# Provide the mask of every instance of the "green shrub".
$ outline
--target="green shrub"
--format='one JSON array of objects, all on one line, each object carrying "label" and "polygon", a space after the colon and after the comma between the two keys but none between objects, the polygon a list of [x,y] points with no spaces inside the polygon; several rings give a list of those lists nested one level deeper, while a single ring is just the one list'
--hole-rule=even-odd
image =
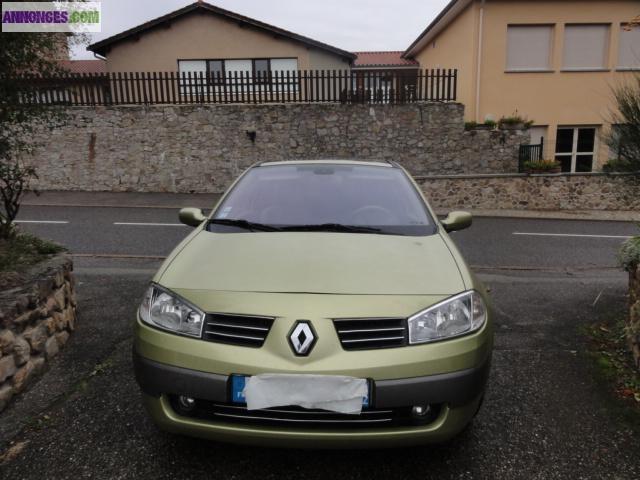
[{"label": "green shrub", "polygon": [[474,121],[469,121],[471,122],[465,122],[465,125],[464,123],[465,130],[471,130],[475,129],[478,125],[478,123]]},{"label": "green shrub", "polygon": [[551,160],[544,160],[540,161],[528,161],[524,162],[524,167],[529,170],[544,171],[549,171],[554,170],[560,167],[561,165],[559,162]]},{"label": "green shrub", "polygon": [[618,259],[621,265],[625,270],[630,271],[634,270],[640,263],[640,236],[636,236],[624,242],[618,253]]},{"label": "green shrub", "polygon": [[522,117],[515,112],[513,115],[504,117],[504,116],[499,119],[497,123],[498,126],[513,126],[522,124],[527,129],[531,127],[535,122]]},{"label": "green shrub", "polygon": [[496,127],[497,126],[497,122],[489,119],[484,121],[484,125],[487,126],[491,127],[492,129]]},{"label": "green shrub", "polygon": [[618,159],[611,159],[606,162],[602,167],[602,171],[607,173],[622,172],[634,172],[638,170],[638,165],[634,163],[627,159],[622,158]]},{"label": "green shrub", "polygon": [[17,271],[29,266],[35,264],[49,256],[65,251],[64,247],[52,242],[24,233],[20,233],[9,239],[0,239],[0,272]]}]

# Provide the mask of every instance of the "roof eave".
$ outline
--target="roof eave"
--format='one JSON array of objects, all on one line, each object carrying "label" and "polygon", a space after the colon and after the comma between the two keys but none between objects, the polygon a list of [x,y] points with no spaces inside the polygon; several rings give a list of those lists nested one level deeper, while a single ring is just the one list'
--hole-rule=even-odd
[{"label": "roof eave", "polygon": [[402,55],[402,58],[411,58],[417,54],[421,50],[452,21],[470,4],[475,0],[451,0],[438,15],[405,51]]},{"label": "roof eave", "polygon": [[244,16],[206,3],[197,2],[186,6],[173,12],[149,21],[108,38],[87,46],[87,50],[98,54],[104,56],[112,45],[137,34],[141,34],[150,29],[198,9],[203,9],[231,19],[251,25],[262,30],[266,30],[298,42],[323,50],[331,52],[337,55],[352,61],[358,57],[355,54],[286,30]]}]

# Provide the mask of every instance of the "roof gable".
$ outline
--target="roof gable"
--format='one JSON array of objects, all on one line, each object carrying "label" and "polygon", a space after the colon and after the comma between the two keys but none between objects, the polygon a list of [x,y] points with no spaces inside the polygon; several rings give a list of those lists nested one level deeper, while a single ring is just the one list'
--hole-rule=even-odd
[{"label": "roof gable", "polygon": [[326,51],[353,61],[357,57],[352,53],[312,39],[251,18],[202,2],[196,2],[173,12],[157,18],[88,46],[87,50],[105,56],[110,48],[114,45],[130,38],[142,35],[149,31],[167,24],[176,19],[195,12],[199,12],[213,14],[250,27],[322,50]]}]

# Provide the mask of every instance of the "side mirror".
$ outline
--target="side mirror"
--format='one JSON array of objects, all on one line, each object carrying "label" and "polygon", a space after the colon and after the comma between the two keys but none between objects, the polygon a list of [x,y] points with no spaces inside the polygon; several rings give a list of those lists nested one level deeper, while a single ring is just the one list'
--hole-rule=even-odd
[{"label": "side mirror", "polygon": [[206,220],[206,217],[200,208],[182,208],[179,213],[179,218],[180,222],[186,225],[190,226],[195,227],[199,226],[202,222]]},{"label": "side mirror", "polygon": [[445,219],[441,221],[444,228],[447,232],[451,232],[465,229],[471,226],[472,222],[472,216],[470,213],[462,211],[454,211],[449,213]]}]

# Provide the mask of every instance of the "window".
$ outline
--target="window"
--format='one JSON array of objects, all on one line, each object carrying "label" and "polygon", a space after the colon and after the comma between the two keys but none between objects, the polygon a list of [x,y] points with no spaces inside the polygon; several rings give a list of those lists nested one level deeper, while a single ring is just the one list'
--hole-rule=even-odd
[{"label": "window", "polygon": [[[418,193],[402,170],[386,166],[319,164],[310,163],[297,165],[266,165],[252,168],[240,179],[215,212],[214,219],[244,219],[251,222],[286,228],[305,230],[314,225],[335,224],[379,229],[380,233],[400,235],[430,235],[436,232],[436,225],[424,205]],[[217,231],[230,231],[228,226],[210,225]]]},{"label": "window", "polygon": [[610,28],[609,25],[595,24],[587,25],[566,25],[564,39],[563,69],[577,71],[602,70],[607,68],[607,56],[609,45]]},{"label": "window", "polygon": [[618,69],[640,69],[640,26],[632,27],[628,27],[625,25],[621,27],[619,47]]},{"label": "window", "polygon": [[257,84],[266,84],[270,83],[270,71],[271,71],[269,59],[254,59],[253,62],[253,70],[254,82]]},{"label": "window", "polygon": [[183,60],[178,62],[179,73],[180,79],[179,83],[180,93],[183,95],[192,95],[199,94],[201,91],[198,81],[200,75],[205,76],[207,69],[207,62],[204,60]]},{"label": "window", "polygon": [[[276,89],[280,91],[297,91],[297,73],[298,65],[297,58],[282,58],[280,59],[218,59],[196,60],[178,60],[178,67],[181,77],[181,92],[185,94],[208,91],[205,85],[221,86],[228,85],[234,90],[248,91],[248,86],[252,84],[252,79],[255,84],[271,85],[270,89]],[[224,88],[217,88],[216,91],[224,91]],[[287,74],[289,79],[287,83]]]},{"label": "window", "polygon": [[224,60],[210,60],[206,63],[208,64],[209,79],[210,83],[214,85],[223,84],[225,81],[225,75]]},{"label": "window", "polygon": [[507,35],[507,71],[547,71],[551,69],[551,51],[553,32],[553,25],[509,25]]},{"label": "window", "polygon": [[246,78],[252,75],[252,60],[225,60],[225,70],[228,79],[233,79],[234,83],[237,76],[238,79],[242,78]]},{"label": "window", "polygon": [[596,148],[596,127],[559,127],[557,131],[556,142],[556,152],[555,159],[562,164],[562,172],[591,172],[593,168]]}]

